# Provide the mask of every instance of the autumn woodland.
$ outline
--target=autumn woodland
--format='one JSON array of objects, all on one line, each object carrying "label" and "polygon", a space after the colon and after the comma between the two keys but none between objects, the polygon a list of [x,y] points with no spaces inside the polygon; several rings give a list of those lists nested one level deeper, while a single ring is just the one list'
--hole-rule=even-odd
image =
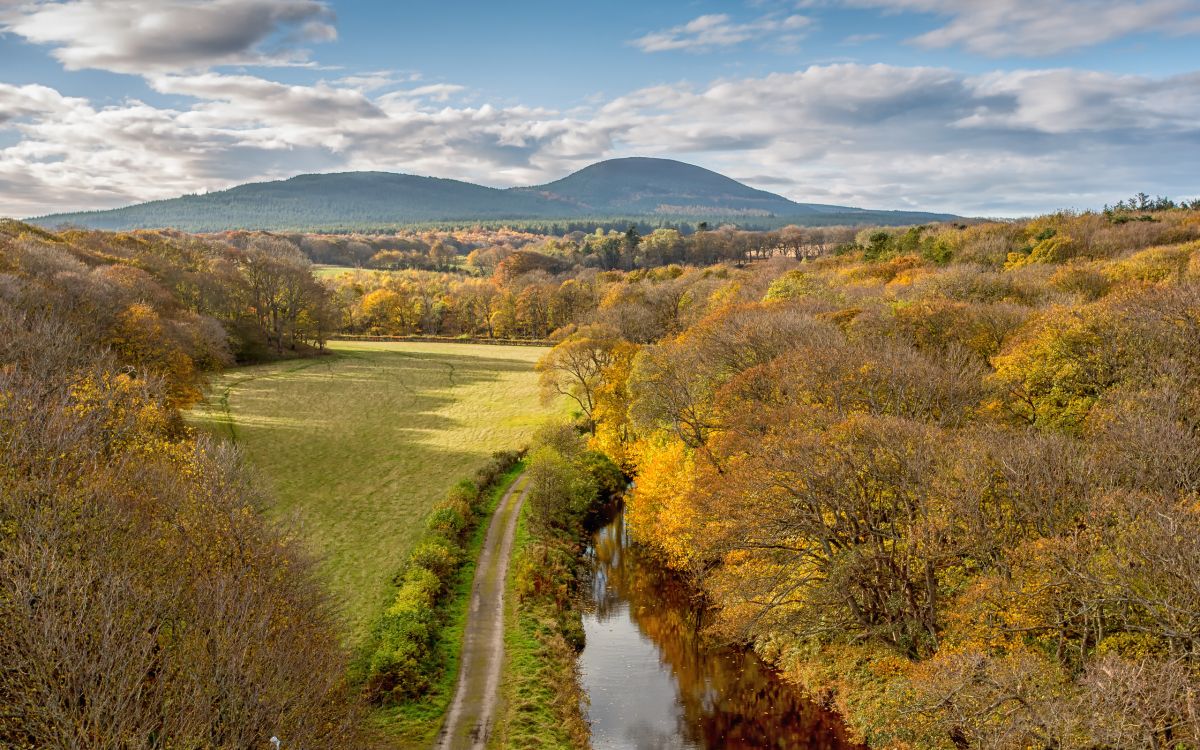
[{"label": "autumn woodland", "polygon": [[437,0],[0,0],[0,750],[1200,750],[1200,0]]},{"label": "autumn woodland", "polygon": [[[702,638],[753,650],[807,697],[840,715],[848,736],[873,748],[1184,748],[1200,746],[1200,588],[1200,213],[1186,207],[1119,205],[1103,212],[1059,213],[1022,221],[945,223],[896,228],[664,229],[546,235],[503,229],[442,229],[373,236],[48,230],[12,221],[0,226],[0,699],[0,743],[8,747],[251,747],[285,727],[296,746],[334,748],[381,742],[376,714],[390,710],[420,725],[415,703],[443,676],[459,571],[518,454],[504,456],[437,506],[367,644],[347,648],[334,604],[302,536],[263,518],[271,494],[233,444],[184,420],[215,373],[247,363],[327,357],[331,337],[415,337],[543,343],[536,369],[545,400],[568,419],[540,430],[523,462],[530,493],[515,560],[515,696],[501,722],[515,747],[552,735],[565,747],[587,744],[571,663],[580,643],[581,559],[588,526],[621,494],[631,538],[685,586],[706,617]],[[548,673],[561,685],[539,693]],[[314,274],[313,260],[339,267]]]}]

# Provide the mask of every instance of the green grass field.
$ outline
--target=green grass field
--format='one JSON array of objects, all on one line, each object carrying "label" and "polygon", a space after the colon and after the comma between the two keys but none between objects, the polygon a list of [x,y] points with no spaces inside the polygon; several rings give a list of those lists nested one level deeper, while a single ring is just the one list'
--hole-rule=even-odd
[{"label": "green grass field", "polygon": [[331,279],[346,274],[361,270],[355,267],[323,264],[314,264],[312,268],[314,275],[319,279]]},{"label": "green grass field", "polygon": [[[371,273],[379,273],[388,274],[397,272],[389,271],[368,269],[348,266],[327,264],[313,264],[312,269],[315,277],[322,280],[334,279],[343,275],[363,271]],[[460,256],[450,261],[450,265],[455,268],[462,268],[465,263],[465,257]]]},{"label": "green grass field", "polygon": [[321,568],[341,606],[350,646],[359,644],[386,600],[390,579],[402,565],[430,507],[459,479],[470,476],[495,450],[523,447],[537,426],[560,412],[540,404],[534,364],[545,352],[542,348],[432,343],[331,342],[332,356],[235,369],[214,380],[208,399],[193,415],[193,423],[236,441],[273,490],[275,503],[267,512],[295,529],[321,561]]}]

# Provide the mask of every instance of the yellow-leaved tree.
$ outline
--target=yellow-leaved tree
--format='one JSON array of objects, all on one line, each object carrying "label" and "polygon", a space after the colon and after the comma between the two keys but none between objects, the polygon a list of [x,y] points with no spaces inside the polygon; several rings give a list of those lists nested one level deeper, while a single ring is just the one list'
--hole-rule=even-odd
[{"label": "yellow-leaved tree", "polygon": [[689,449],[678,439],[661,437],[636,443],[629,451],[637,468],[637,481],[627,496],[626,521],[635,538],[651,544],[665,552],[672,567],[683,571],[699,561],[699,549],[695,535],[702,527],[694,501],[695,464]]}]

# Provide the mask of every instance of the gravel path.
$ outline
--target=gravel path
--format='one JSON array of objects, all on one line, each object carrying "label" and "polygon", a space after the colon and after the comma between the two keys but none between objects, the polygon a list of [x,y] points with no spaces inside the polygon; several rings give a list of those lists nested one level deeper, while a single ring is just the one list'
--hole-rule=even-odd
[{"label": "gravel path", "polygon": [[503,497],[491,520],[475,574],[471,606],[466,625],[462,655],[455,696],[444,724],[435,744],[436,750],[481,750],[486,746],[493,723],[504,659],[504,589],[519,513],[528,491],[527,483],[523,475],[516,480]]}]

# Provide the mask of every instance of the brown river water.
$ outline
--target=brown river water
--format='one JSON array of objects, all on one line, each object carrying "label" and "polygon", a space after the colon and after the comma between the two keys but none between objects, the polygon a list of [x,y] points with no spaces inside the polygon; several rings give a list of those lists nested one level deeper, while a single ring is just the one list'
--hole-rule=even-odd
[{"label": "brown river water", "polygon": [[630,543],[621,511],[612,521],[594,534],[589,556],[592,567],[592,609],[583,616],[587,642],[580,659],[583,686],[589,698],[588,714],[594,750],[699,750],[763,748],[821,750],[862,750],[847,740],[839,718],[807,699],[750,651],[715,644],[701,636],[703,613],[685,584]]}]

